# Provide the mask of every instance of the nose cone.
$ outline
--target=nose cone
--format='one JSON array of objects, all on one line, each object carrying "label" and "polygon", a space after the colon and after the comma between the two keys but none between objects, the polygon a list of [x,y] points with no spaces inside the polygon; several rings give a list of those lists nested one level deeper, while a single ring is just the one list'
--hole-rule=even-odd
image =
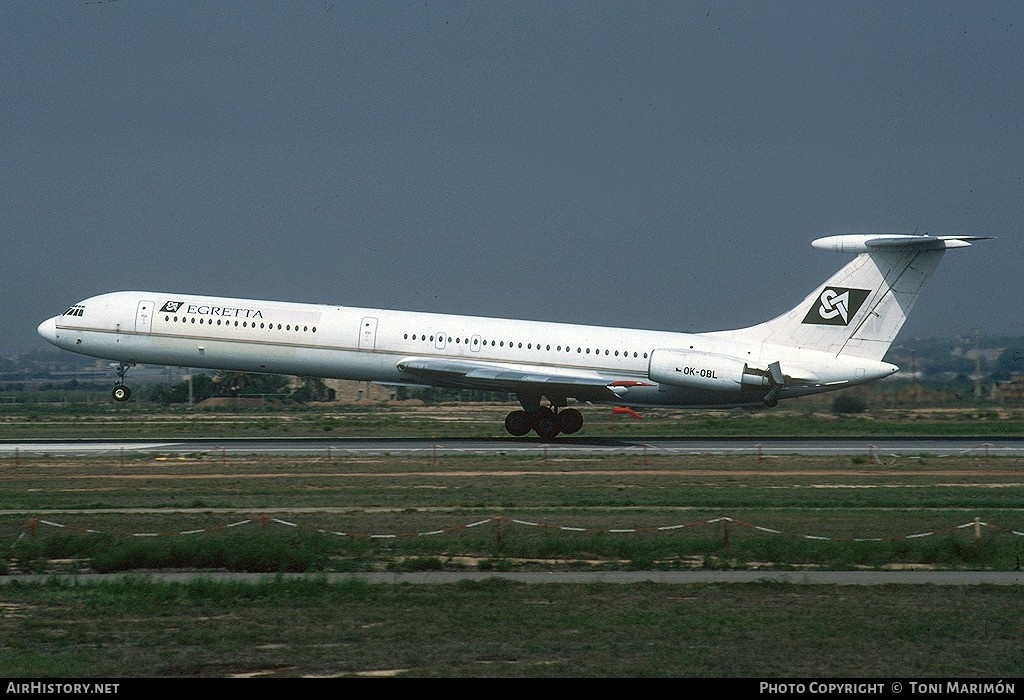
[{"label": "nose cone", "polygon": [[54,317],[46,320],[39,324],[37,331],[43,338],[52,344],[57,344],[57,338],[56,317]]}]

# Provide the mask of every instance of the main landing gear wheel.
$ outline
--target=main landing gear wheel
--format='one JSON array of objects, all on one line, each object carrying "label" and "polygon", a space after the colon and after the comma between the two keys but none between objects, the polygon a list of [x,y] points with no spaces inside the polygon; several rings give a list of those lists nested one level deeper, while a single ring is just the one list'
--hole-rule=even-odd
[{"label": "main landing gear wheel", "polygon": [[548,407],[542,406],[534,414],[523,410],[511,411],[505,419],[505,429],[513,436],[524,436],[532,430],[543,440],[551,440],[561,433],[570,434],[576,433],[582,428],[584,420],[580,411],[569,408],[556,412]]},{"label": "main landing gear wheel", "polygon": [[550,440],[557,436],[561,431],[561,427],[558,415],[553,412],[550,408],[541,407],[540,411],[534,416],[534,422],[533,429],[542,440]]},{"label": "main landing gear wheel", "polygon": [[569,407],[558,412],[557,415],[561,428],[561,432],[568,434],[573,434],[577,432],[582,428],[584,421],[582,413],[575,409]]},{"label": "main landing gear wheel", "polygon": [[114,400],[120,402],[127,401],[131,395],[131,390],[126,386],[120,385],[113,388],[112,395]]},{"label": "main landing gear wheel", "polygon": [[506,417],[505,424],[506,431],[514,436],[525,436],[533,427],[533,421],[531,416],[524,410],[511,411]]}]

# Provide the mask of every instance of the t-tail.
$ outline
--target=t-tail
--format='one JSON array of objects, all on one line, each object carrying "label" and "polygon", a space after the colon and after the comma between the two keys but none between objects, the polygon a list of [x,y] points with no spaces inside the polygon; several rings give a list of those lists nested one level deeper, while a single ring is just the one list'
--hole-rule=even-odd
[{"label": "t-tail", "polygon": [[807,296],[798,306],[776,318],[752,327],[724,332],[720,335],[771,344],[825,352],[835,355],[881,360],[906,320],[926,281],[933,272],[947,249],[971,246],[971,241],[987,238],[974,236],[923,236],[899,234],[844,234],[817,239],[811,244],[816,248],[845,253],[857,253],[857,257]]}]

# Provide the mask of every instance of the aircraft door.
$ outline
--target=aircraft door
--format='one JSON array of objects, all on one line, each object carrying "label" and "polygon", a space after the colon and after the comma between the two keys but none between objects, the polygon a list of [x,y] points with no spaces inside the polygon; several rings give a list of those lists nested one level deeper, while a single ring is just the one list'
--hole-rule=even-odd
[{"label": "aircraft door", "polygon": [[444,332],[438,332],[435,337],[435,347],[438,349],[444,349],[446,346],[446,336]]},{"label": "aircraft door", "polygon": [[478,352],[480,351],[482,339],[480,335],[473,335],[471,339],[471,352]]},{"label": "aircraft door", "polygon": [[155,302],[151,301],[140,301],[138,304],[135,325],[135,331],[138,333],[143,333],[147,334],[151,332],[152,324],[152,316],[155,306]]},{"label": "aircraft door", "polygon": [[371,350],[375,349],[375,343],[378,319],[373,317],[364,317],[361,322],[359,341],[359,349]]}]

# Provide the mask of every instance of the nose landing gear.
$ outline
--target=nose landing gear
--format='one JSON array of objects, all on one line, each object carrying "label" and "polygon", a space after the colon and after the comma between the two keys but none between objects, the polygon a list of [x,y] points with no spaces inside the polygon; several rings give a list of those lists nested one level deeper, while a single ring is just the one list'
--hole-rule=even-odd
[{"label": "nose landing gear", "polygon": [[112,396],[115,401],[120,402],[127,401],[131,395],[131,390],[124,384],[124,380],[127,370],[135,364],[133,363],[119,362],[117,369],[118,378],[112,391]]}]

